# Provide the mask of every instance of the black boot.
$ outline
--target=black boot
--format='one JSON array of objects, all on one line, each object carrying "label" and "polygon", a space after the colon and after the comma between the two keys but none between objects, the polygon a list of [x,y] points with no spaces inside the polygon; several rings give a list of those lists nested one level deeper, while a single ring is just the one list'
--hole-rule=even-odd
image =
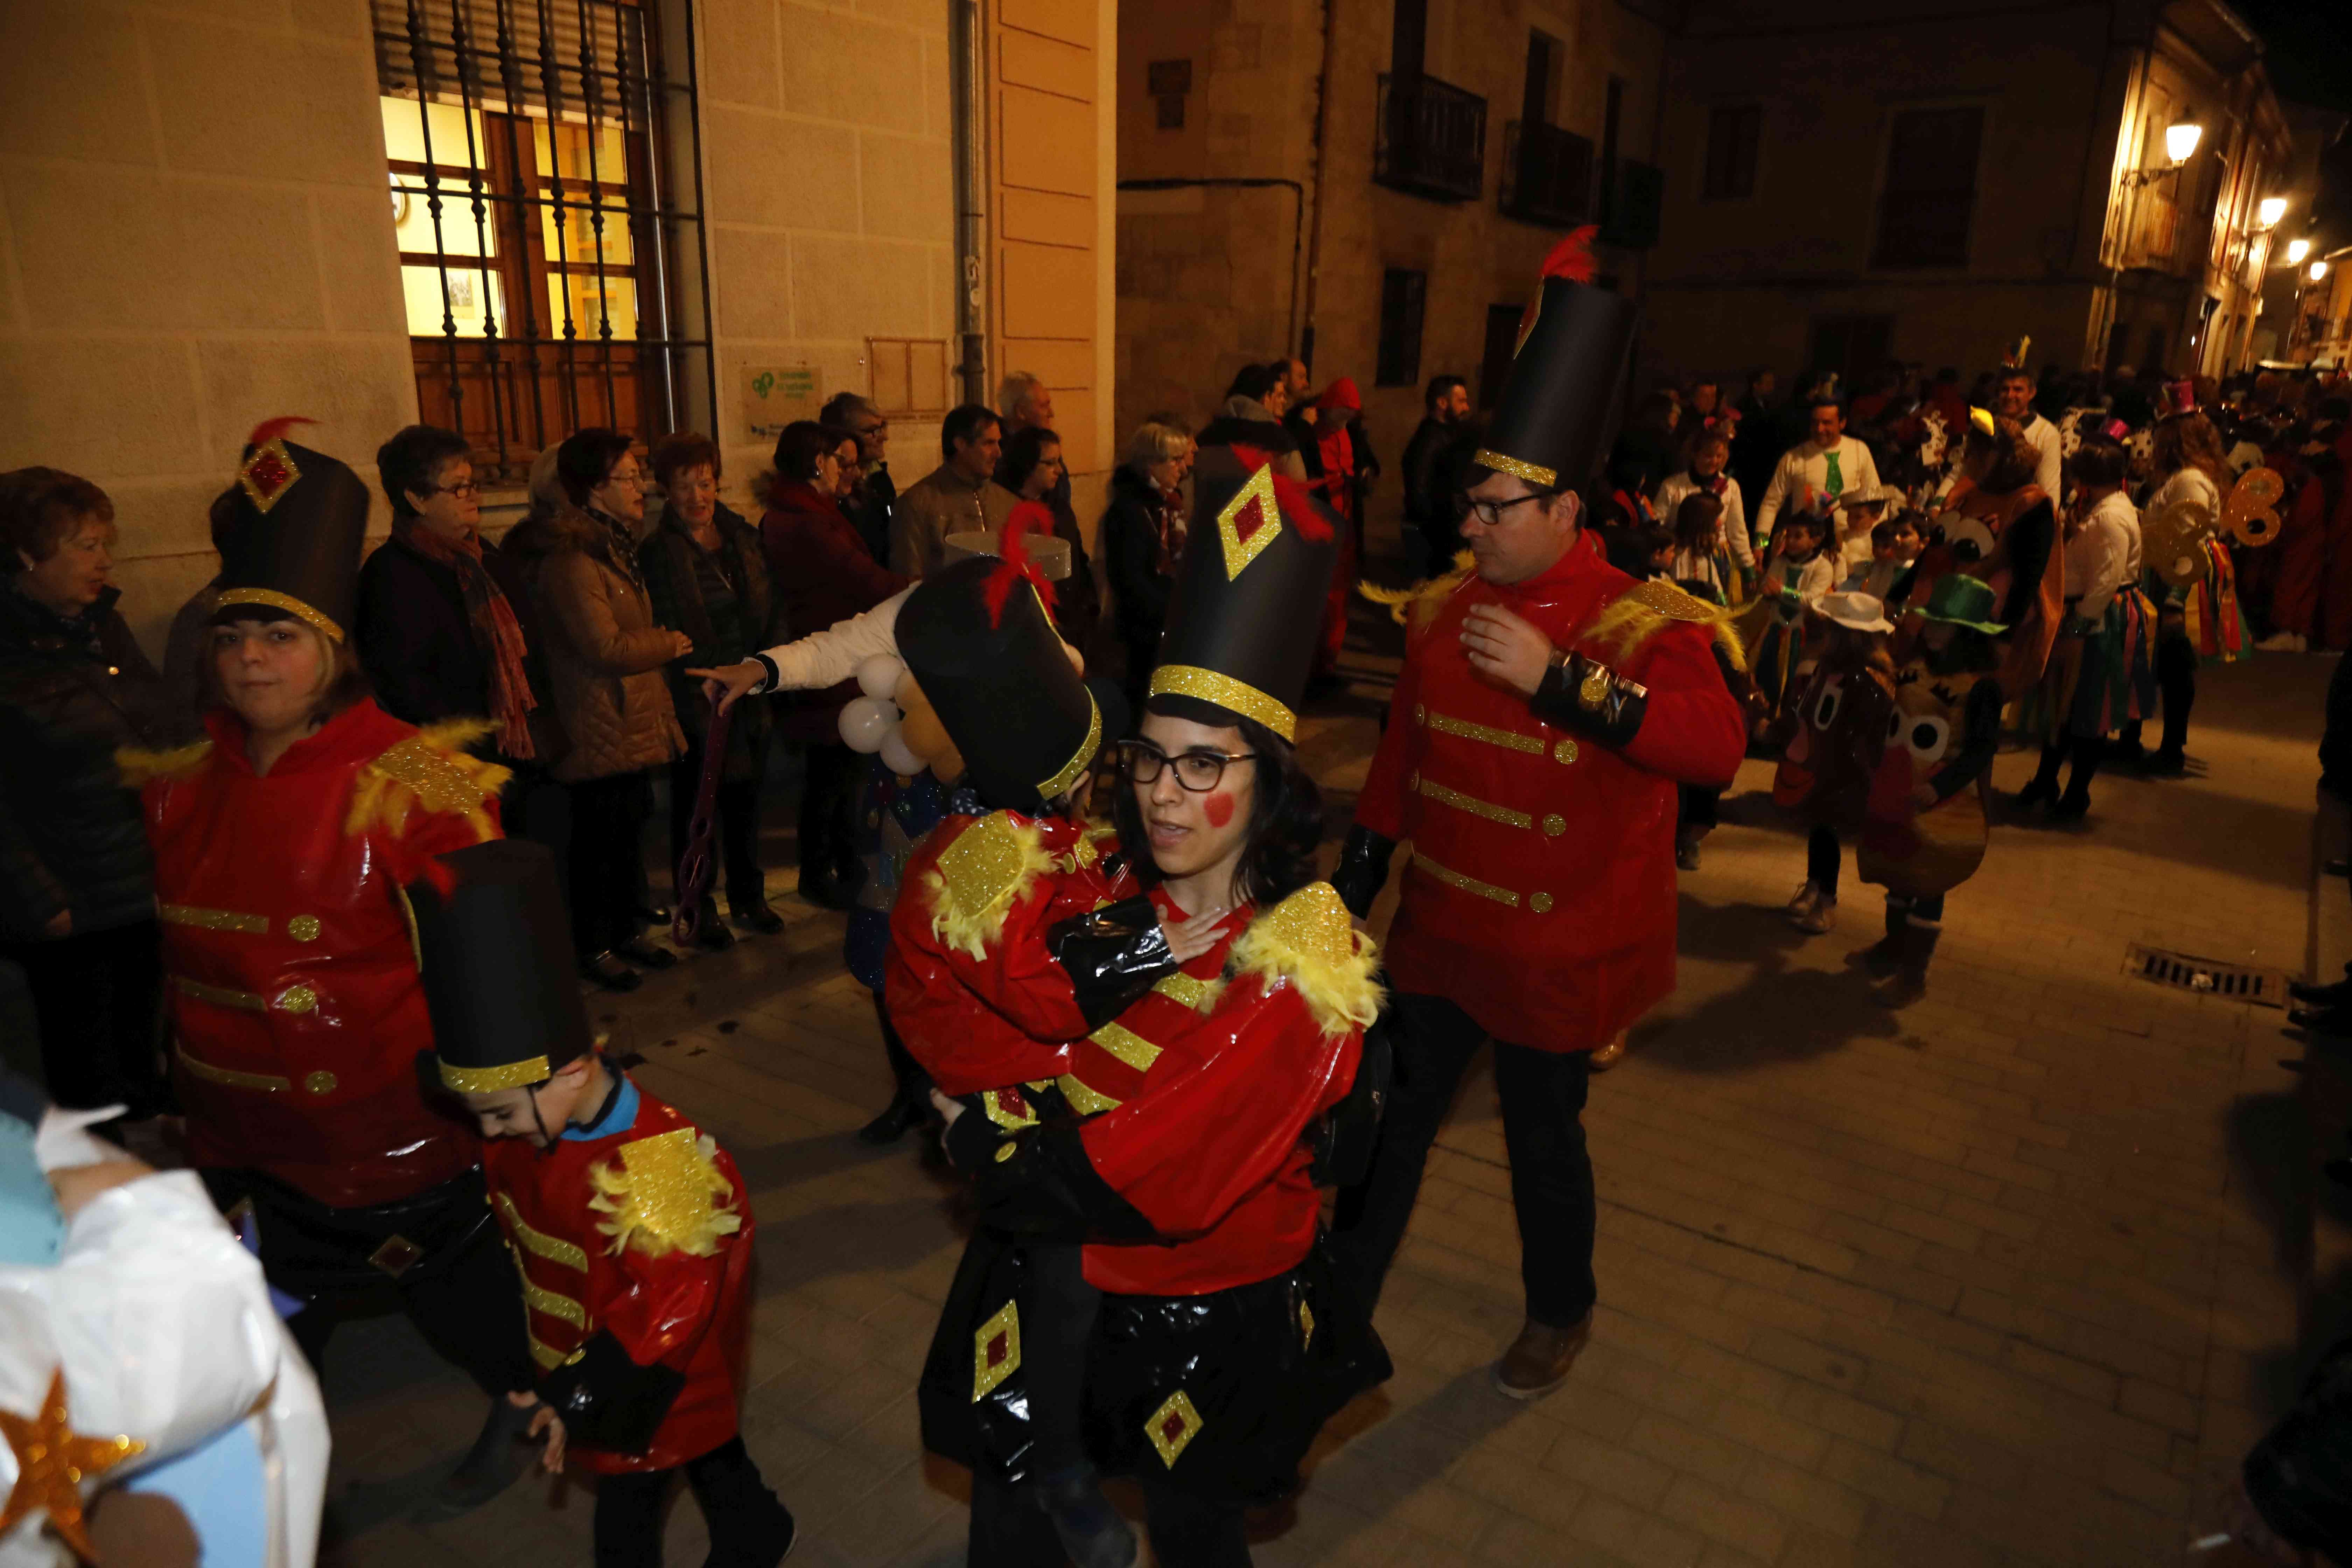
[{"label": "black boot", "polygon": [[538,1451],[523,1440],[538,1405],[517,1406],[503,1397],[494,1398],[472,1447],[447,1478],[412,1513],[417,1522],[444,1522],[456,1519],[492,1500],[518,1479]]},{"label": "black boot", "polygon": [[2323,1010],[2352,1007],[2352,975],[2342,980],[2326,984],[2291,981],[2289,990],[2293,999]]},{"label": "black boot", "polygon": [[894,1143],[908,1131],[925,1121],[926,1108],[903,1094],[856,1132],[858,1142],[877,1146]]},{"label": "black boot", "polygon": [[2103,738],[2095,736],[2079,736],[2072,742],[2073,766],[2064,793],[2051,812],[2052,820],[2059,822],[2080,822],[2086,817],[2089,805],[2089,787],[2097,772],[2104,755]]},{"label": "black boot", "polygon": [[1906,1008],[1924,997],[1927,988],[1927,973],[1941,934],[1939,928],[1906,925],[1897,973],[1880,994],[1882,1004],[1895,1010]]},{"label": "black boot", "polygon": [[1039,1506],[1045,1511],[1066,1554],[1077,1568],[1129,1568],[1137,1559],[1137,1542],[1132,1529],[1104,1497],[1097,1476],[1089,1466],[1037,1481],[1034,1490]]},{"label": "black boot", "polygon": [[1890,899],[1886,902],[1885,934],[1879,942],[1849,955],[1848,963],[1863,967],[1874,978],[1884,979],[1895,973],[1900,965],[1907,923],[1906,907]]},{"label": "black boot", "polygon": [[2059,794],[2059,772],[2063,753],[2059,747],[2044,744],[2037,771],[2028,784],[2012,798],[2019,810],[2026,810],[2037,803],[2055,803]]},{"label": "black boot", "polygon": [[2352,1038],[2352,1005],[2339,1005],[2331,1007],[2292,1009],[2289,1014],[2290,1024],[2312,1033],[2341,1038]]}]

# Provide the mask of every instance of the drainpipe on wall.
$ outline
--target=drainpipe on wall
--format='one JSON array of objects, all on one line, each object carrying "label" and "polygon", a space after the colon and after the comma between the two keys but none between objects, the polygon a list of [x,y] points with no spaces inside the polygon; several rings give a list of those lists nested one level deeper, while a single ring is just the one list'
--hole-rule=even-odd
[{"label": "drainpipe on wall", "polygon": [[1329,101],[1336,51],[1336,19],[1339,0],[1322,0],[1323,34],[1321,57],[1317,81],[1317,110],[1310,151],[1310,176],[1313,182],[1313,196],[1300,221],[1305,232],[1307,252],[1302,324],[1297,330],[1297,356],[1312,371],[1316,341],[1315,313],[1319,267],[1322,198],[1325,184],[1325,147],[1330,112]]},{"label": "drainpipe on wall", "polygon": [[981,0],[958,0],[955,15],[952,142],[956,164],[956,265],[957,329],[961,342],[957,374],[962,385],[961,402],[990,403],[985,342],[986,321],[986,205],[984,29]]}]

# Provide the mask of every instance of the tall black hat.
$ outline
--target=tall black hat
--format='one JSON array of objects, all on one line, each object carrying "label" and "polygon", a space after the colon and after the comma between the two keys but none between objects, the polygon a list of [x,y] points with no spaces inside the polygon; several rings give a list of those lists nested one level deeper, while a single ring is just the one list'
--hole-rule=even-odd
[{"label": "tall black hat", "polygon": [[284,418],[267,421],[250,434],[237,477],[237,542],[224,566],[215,617],[234,605],[260,605],[300,618],[340,643],[347,640],[356,607],[357,580],[370,505],[370,489],[348,466],[327,455],[285,440],[284,430],[305,420]]},{"label": "tall black hat", "polygon": [[442,855],[430,875],[407,887],[442,1084],[460,1093],[481,1093],[537,1084],[593,1048],[593,1038],[578,984],[569,927],[552,851],[530,841],[494,839]]},{"label": "tall black hat", "polygon": [[1548,257],[1536,296],[1522,317],[1514,357],[1476,463],[1544,489],[1578,488],[1591,475],[1607,443],[1608,428],[1625,374],[1637,320],[1633,302],[1592,283],[1591,227],[1573,232]]},{"label": "tall black hat", "polygon": [[1109,683],[1081,679],[1023,560],[1018,535],[1008,529],[1008,560],[981,555],[956,562],[924,578],[903,603],[895,626],[898,651],[963,759],[971,783],[989,806],[1032,813],[1072,787],[1090,766],[1105,741],[1125,730],[1126,706]]},{"label": "tall black hat", "polygon": [[1286,740],[1296,740],[1297,713],[1316,654],[1337,551],[1334,520],[1301,484],[1276,476],[1265,456],[1242,448],[1204,447],[1194,474],[1194,510],[1149,691],[1151,697],[1188,698],[1259,722]]}]

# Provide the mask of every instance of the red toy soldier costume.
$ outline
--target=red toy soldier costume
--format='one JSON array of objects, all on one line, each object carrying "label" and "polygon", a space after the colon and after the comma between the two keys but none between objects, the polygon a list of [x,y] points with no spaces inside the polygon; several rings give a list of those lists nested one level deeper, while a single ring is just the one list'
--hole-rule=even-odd
[{"label": "red toy soldier costume", "polygon": [[[1217,789],[1229,767],[1251,781],[1240,818],[1228,795],[1184,795],[1227,805],[1199,819],[1221,828],[1239,821],[1242,858],[1282,879],[1260,885],[1236,877],[1213,907],[1192,901],[1189,917],[1217,919],[1208,950],[1158,973],[1138,998],[1073,1047],[1059,1088],[1085,1121],[1055,1115],[1013,1132],[966,1112],[950,1126],[950,1154],[980,1177],[981,1223],[961,1266],[923,1375],[925,1444],[975,1469],[970,1562],[977,1568],[1054,1562],[1071,1546],[1013,1490],[1046,1464],[1039,1395],[1071,1350],[1083,1355],[1086,1449],[1090,1463],[1140,1482],[1157,1561],[1172,1568],[1246,1563],[1243,1509],[1276,1500],[1297,1486],[1298,1462],[1328,1414],[1389,1369],[1364,1314],[1338,1284],[1318,1236],[1313,1130],[1350,1094],[1364,1029],[1378,1011],[1373,954],[1327,884],[1307,881],[1319,805],[1290,752],[1295,709],[1313,659],[1333,552],[1331,525],[1297,488],[1211,451],[1197,479],[1195,526],[1148,703],[1148,725],[1172,718],[1242,738],[1216,754],[1218,779],[1182,783],[1209,752],[1171,757],[1139,739],[1113,804],[1124,844],[1146,845],[1138,796]],[[1034,1274],[1042,1253],[1081,1242],[1085,1281],[1101,1292],[1098,1319],[1074,1344],[1036,1321]],[[1139,860],[1150,924],[1189,918],[1160,879],[1172,873]],[[1282,852],[1249,860],[1270,839]]]},{"label": "red toy soldier costume", "polygon": [[369,697],[347,641],[369,500],[366,486],[341,461],[283,439],[279,420],[255,431],[239,473],[240,550],[225,566],[205,670],[208,739],[169,755],[125,754],[125,773],[140,784],[155,864],[177,1071],[191,1157],[219,1203],[252,1211],[268,1279],[308,1303],[289,1325],[315,1363],[342,1305],[389,1288],[436,1351],[465,1367],[493,1397],[492,1418],[444,1506],[478,1502],[518,1474],[503,1395],[528,1384],[516,1292],[483,1208],[478,1139],[462,1121],[424,1097],[414,1065],[433,1042],[401,887],[439,853],[498,836],[495,795],[507,774],[460,749],[487,727],[459,722],[423,732],[383,713]]},{"label": "red toy soldier costume", "polygon": [[1476,468],[1464,529],[1475,573],[1435,583],[1423,595],[1385,731],[1335,881],[1352,911],[1368,914],[1398,840],[1415,841],[1388,949],[1399,1072],[1368,1183],[1342,1197],[1340,1258],[1371,1299],[1401,1240],[1427,1156],[1461,1073],[1483,1039],[1492,1037],[1522,1246],[1528,1325],[1496,1373],[1504,1393],[1528,1398],[1558,1385],[1590,1327],[1594,1197],[1580,1121],[1591,1051],[1608,1045],[1674,985],[1675,785],[1724,786],[1744,754],[1744,721],[1717,660],[1734,658],[1715,610],[1660,582],[1638,583],[1606,563],[1573,488],[1592,471],[1634,331],[1631,302],[1590,284],[1589,229],[1565,241],[1548,264]]},{"label": "red toy soldier costume", "polygon": [[693,1122],[606,1064],[594,1050],[577,983],[553,857],[541,845],[499,841],[448,854],[410,889],[434,1025],[438,1077],[481,1122],[489,1203],[520,1272],[537,1377],[531,1431],[547,1434],[550,1469],[571,1458],[598,1477],[593,1546],[598,1568],[655,1568],[661,1561],[661,1507],[672,1473],[682,1468],[706,1515],[716,1568],[773,1568],[791,1549],[794,1521],[764,1484],[738,1432],[753,1226],[738,1168]]}]

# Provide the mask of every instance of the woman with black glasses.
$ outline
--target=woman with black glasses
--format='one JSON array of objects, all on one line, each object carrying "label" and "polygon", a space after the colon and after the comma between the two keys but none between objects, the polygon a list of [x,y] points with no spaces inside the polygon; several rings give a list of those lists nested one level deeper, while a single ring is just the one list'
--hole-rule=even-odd
[{"label": "woman with black glasses", "polygon": [[[970,1561],[977,1568],[1060,1560],[1108,1564],[1132,1560],[1115,1517],[1081,1538],[1054,1489],[1039,1415],[1072,1395],[1083,1400],[1086,1473],[1133,1475],[1141,1487],[1156,1560],[1171,1568],[1248,1563],[1243,1512],[1296,1489],[1298,1462],[1328,1415],[1389,1370],[1365,1314],[1337,1288],[1321,1243],[1311,1132],[1347,1097],[1379,998],[1372,950],[1312,865],[1321,825],[1319,795],[1292,750],[1334,549],[1329,521],[1299,487],[1217,452],[1204,455],[1189,552],[1138,734],[1122,743],[1111,813],[1142,894],[1056,924],[1046,940],[1097,1026],[1071,1046],[1055,1089],[1072,1114],[1014,1126],[942,1098],[950,1157],[979,1178],[980,1222],[942,1315],[921,1386],[926,1446],[974,1468]],[[1034,1254],[1077,1243],[1085,1286],[1098,1295],[1080,1368],[1034,1331]],[[1210,941],[1179,960],[1168,937],[1206,923]]]}]

